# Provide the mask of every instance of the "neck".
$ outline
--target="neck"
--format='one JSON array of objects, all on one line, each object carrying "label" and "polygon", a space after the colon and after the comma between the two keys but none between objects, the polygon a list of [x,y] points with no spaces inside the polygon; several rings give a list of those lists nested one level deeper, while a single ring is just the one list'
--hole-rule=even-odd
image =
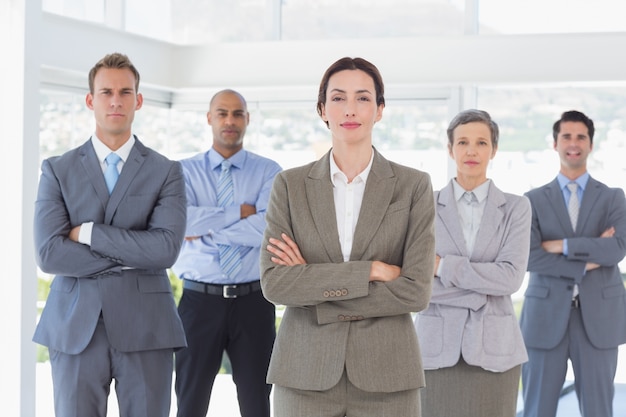
[{"label": "neck", "polygon": [[563,167],[561,167],[560,173],[570,180],[574,180],[576,179],[587,172],[586,167],[583,167],[578,169],[574,169]]},{"label": "neck", "polygon": [[130,137],[130,133],[127,133],[119,135],[103,135],[97,132],[96,131],[97,138],[111,150],[116,151],[121,147],[128,141]]},{"label": "neck", "polygon": [[467,191],[471,191],[482,184],[487,181],[487,176],[477,176],[475,177],[463,176],[457,173],[456,181],[461,187]]},{"label": "neck", "polygon": [[334,160],[340,170],[347,176],[349,183],[366,168],[371,160],[373,149],[371,146],[366,147],[361,146],[357,147],[347,147],[345,146],[333,147],[333,154]]}]

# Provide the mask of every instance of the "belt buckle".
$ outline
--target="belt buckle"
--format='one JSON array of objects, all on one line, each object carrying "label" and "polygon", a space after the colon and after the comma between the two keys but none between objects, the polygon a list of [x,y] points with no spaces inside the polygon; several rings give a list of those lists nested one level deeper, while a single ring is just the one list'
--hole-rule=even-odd
[{"label": "belt buckle", "polygon": [[223,288],[223,298],[228,298],[226,299],[233,298],[237,298],[237,296],[236,294],[232,294],[228,291],[231,290],[233,290],[237,288],[237,285],[224,285]]}]

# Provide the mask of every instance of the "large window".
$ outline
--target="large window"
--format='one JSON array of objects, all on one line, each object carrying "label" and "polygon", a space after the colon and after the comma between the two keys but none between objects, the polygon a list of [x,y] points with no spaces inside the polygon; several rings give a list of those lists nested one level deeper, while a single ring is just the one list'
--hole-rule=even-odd
[{"label": "large window", "polygon": [[513,34],[556,33],[613,32],[626,31],[626,21],[623,17],[626,13],[626,3],[614,0],[483,0],[479,0],[480,8],[480,33],[485,34],[494,33]]}]

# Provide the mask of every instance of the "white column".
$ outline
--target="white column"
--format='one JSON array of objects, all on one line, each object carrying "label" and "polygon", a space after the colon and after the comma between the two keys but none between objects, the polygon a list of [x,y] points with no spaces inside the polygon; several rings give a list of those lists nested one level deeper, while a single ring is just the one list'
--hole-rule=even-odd
[{"label": "white column", "polygon": [[0,125],[2,129],[2,151],[3,161],[0,165],[3,198],[0,204],[0,227],[3,243],[0,255],[3,283],[0,293],[0,332],[2,339],[0,346],[0,365],[4,382],[1,394],[0,406],[2,415],[28,417],[35,416],[35,346],[31,341],[36,318],[36,267],[34,261],[32,231],[33,205],[38,175],[40,38],[39,30],[41,19],[41,0],[0,0],[0,92]]}]

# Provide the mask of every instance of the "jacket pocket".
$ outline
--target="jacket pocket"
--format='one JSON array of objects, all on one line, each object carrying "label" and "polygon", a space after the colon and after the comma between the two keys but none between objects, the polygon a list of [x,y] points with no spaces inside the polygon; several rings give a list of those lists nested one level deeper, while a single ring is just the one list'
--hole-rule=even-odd
[{"label": "jacket pocket", "polygon": [[544,286],[534,285],[529,285],[525,292],[525,297],[547,298],[549,294],[549,288]]},{"label": "jacket pocket", "polygon": [[602,289],[602,297],[605,298],[610,298],[623,296],[626,290],[622,284],[618,284],[614,285],[608,286]]},{"label": "jacket pocket", "polygon": [[489,315],[484,316],[483,331],[483,345],[485,353],[496,356],[507,356],[513,354],[515,347],[515,333],[517,322],[514,316],[510,315],[503,316]]}]

